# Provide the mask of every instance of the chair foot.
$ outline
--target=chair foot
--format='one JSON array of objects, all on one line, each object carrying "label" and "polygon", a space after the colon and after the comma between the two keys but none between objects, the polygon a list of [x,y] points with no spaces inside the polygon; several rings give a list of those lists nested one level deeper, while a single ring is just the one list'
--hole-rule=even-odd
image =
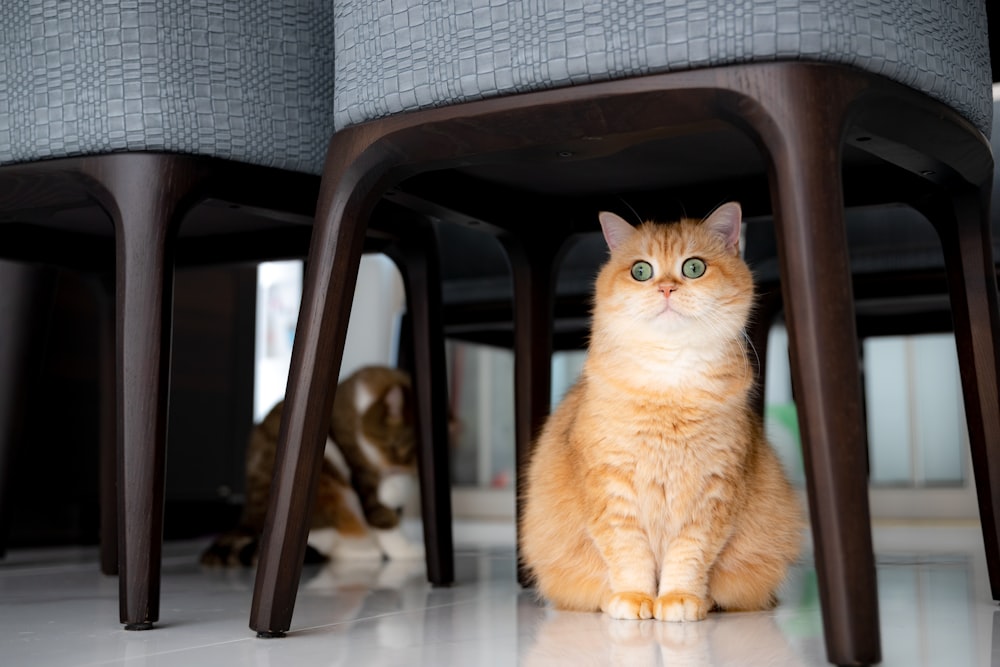
[{"label": "chair foot", "polygon": [[271,639],[284,638],[286,635],[286,633],[282,631],[277,631],[273,632],[267,631],[259,631],[256,636],[260,639]]},{"label": "chair foot", "polygon": [[128,623],[123,626],[126,631],[143,631],[152,630],[154,626],[152,622],[140,622],[138,623]]}]

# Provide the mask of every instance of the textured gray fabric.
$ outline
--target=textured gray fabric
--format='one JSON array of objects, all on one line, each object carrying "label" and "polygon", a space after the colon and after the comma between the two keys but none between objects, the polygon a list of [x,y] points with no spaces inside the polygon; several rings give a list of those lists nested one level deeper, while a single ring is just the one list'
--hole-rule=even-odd
[{"label": "textured gray fabric", "polygon": [[128,150],[155,150],[208,155],[314,173],[321,173],[324,149],[333,130],[333,8],[329,0],[19,0],[5,3],[0,14],[0,163]]},{"label": "textured gray fabric", "polygon": [[991,117],[991,80],[984,0],[567,0],[336,0],[336,122],[337,128],[406,110],[438,106],[503,94],[654,73],[741,62],[795,59],[844,63],[885,76],[934,96],[958,110],[989,136]]}]

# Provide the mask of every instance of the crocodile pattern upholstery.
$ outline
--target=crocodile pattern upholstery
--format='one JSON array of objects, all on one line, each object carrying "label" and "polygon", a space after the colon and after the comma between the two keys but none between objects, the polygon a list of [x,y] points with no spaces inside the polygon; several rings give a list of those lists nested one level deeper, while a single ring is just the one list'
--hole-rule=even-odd
[{"label": "crocodile pattern upholstery", "polygon": [[338,128],[403,111],[445,105],[498,95],[662,72],[753,61],[798,60],[837,62],[882,75],[933,96],[956,109],[989,136],[991,121],[991,80],[985,4],[980,0],[691,0],[336,0],[336,123]]},{"label": "crocodile pattern upholstery", "polygon": [[333,6],[327,0],[20,0],[5,4],[0,21],[0,163],[5,164],[50,158],[124,151],[164,151],[206,155],[320,174],[326,145],[333,130]]}]

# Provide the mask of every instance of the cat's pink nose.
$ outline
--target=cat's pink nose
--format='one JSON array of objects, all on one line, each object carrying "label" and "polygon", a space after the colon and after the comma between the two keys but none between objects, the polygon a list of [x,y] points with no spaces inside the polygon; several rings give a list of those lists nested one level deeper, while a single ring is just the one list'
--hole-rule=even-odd
[{"label": "cat's pink nose", "polygon": [[663,294],[668,297],[677,289],[677,285],[673,283],[660,283],[658,286],[659,291]]}]

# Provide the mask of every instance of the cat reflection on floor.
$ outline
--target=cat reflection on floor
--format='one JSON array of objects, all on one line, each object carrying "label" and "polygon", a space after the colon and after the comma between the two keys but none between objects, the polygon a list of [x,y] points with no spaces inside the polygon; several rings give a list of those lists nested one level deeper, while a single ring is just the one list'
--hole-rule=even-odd
[{"label": "cat reflection on floor", "polygon": [[806,664],[780,629],[773,614],[765,612],[713,615],[703,623],[662,623],[654,620],[632,621],[613,619],[606,615],[546,610],[534,643],[524,656],[523,667],[547,667],[551,665],[618,667],[710,667],[714,665],[758,665],[772,667],[789,667]]}]

